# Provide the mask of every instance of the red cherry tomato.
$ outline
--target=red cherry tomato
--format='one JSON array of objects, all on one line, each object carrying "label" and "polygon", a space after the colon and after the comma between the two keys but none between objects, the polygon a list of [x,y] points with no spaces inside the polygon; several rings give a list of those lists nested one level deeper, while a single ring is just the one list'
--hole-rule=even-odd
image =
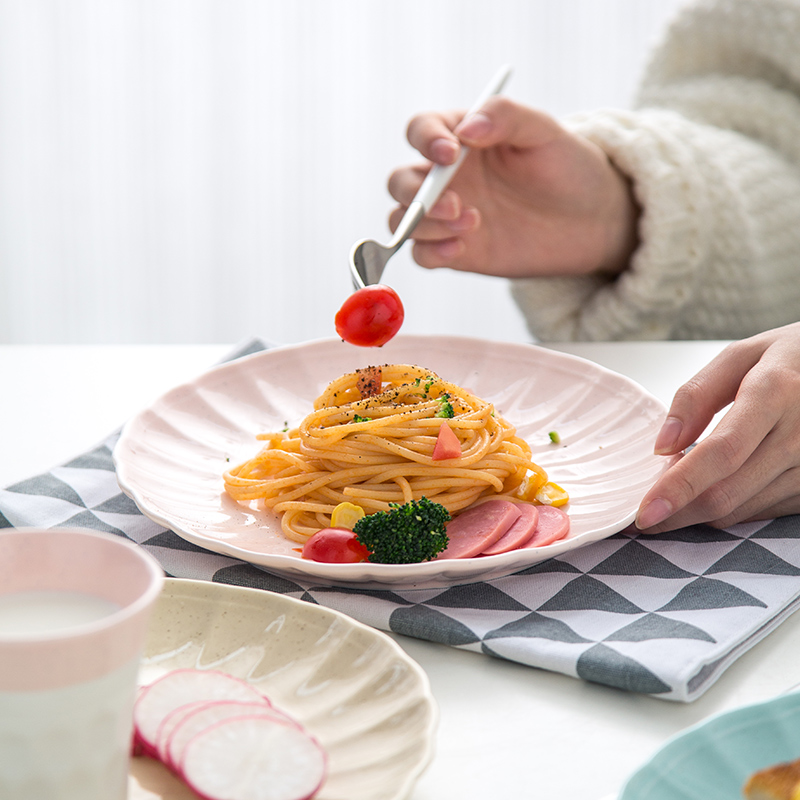
[{"label": "red cherry tomato", "polygon": [[390,340],[400,329],[404,318],[404,308],[398,295],[391,287],[381,284],[375,284],[356,291],[347,298],[335,316],[335,327],[338,334],[343,340],[351,344],[365,347],[381,346]]},{"label": "red cherry tomato", "polygon": [[327,528],[319,531],[310,537],[303,546],[301,557],[319,562],[334,563],[353,563],[366,561],[370,553],[368,549],[358,541],[354,532],[346,528]]}]

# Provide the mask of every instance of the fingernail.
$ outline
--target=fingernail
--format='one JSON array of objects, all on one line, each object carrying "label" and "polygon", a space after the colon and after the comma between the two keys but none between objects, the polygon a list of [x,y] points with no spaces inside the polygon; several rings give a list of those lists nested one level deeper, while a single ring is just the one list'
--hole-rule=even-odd
[{"label": "fingernail", "polygon": [[654,526],[660,523],[672,515],[673,511],[672,506],[669,502],[661,498],[655,498],[640,510],[637,516],[635,524],[638,529],[646,529]]},{"label": "fingernail", "polygon": [[490,133],[493,127],[493,122],[487,115],[481,112],[477,112],[465,120],[455,129],[455,133],[460,137],[466,139],[474,139],[483,137]]},{"label": "fingernail", "polygon": [[682,431],[683,423],[678,419],[674,417],[668,417],[665,421],[656,438],[654,449],[656,455],[674,452],[676,444]]},{"label": "fingernail", "polygon": [[447,165],[453,163],[457,156],[459,148],[457,143],[449,139],[440,138],[433,141],[430,146],[431,156],[435,162]]}]

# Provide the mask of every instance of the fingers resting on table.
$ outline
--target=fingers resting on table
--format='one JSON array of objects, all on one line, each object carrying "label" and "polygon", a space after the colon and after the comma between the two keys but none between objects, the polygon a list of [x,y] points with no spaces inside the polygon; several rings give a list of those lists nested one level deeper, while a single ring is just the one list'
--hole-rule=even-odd
[{"label": "fingers resting on table", "polygon": [[718,412],[731,405],[714,430],[692,448],[661,476],[642,501],[635,525],[646,533],[657,533],[701,522],[723,527],[747,520],[764,519],[800,512],[800,322],[733,343],[677,392],[656,442],[656,453],[674,456],[697,440]]}]

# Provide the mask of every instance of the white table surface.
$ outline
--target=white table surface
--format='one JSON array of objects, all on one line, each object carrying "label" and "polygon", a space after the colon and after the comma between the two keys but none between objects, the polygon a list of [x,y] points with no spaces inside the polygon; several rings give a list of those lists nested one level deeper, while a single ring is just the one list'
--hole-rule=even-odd
[{"label": "white table surface", "polygon": [[[628,693],[477,654],[401,636],[394,637],[427,672],[441,712],[436,757],[411,794],[411,800],[538,798],[545,800],[598,800],[616,795],[626,778],[672,735],[714,713],[776,696],[800,681],[800,615],[795,615],[737,661],[701,699],[686,705]],[[6,485],[48,469],[89,448],[170,387],[194,377],[229,351],[230,346],[30,346],[0,346],[1,398],[0,409],[0,485]],[[678,343],[584,344],[558,347],[633,377],[667,404],[676,388],[720,350],[721,343]]]}]

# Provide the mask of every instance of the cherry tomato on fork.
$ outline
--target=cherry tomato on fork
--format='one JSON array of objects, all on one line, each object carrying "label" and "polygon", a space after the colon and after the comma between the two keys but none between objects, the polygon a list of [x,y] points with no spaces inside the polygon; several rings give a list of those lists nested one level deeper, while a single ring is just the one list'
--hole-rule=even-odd
[{"label": "cherry tomato on fork", "polygon": [[325,528],[312,535],[304,544],[302,551],[303,558],[319,562],[334,563],[354,563],[366,561],[370,553],[368,549],[358,541],[354,532],[346,528]]},{"label": "cherry tomato on fork", "polygon": [[347,298],[335,316],[335,327],[338,334],[344,341],[354,345],[369,347],[381,346],[390,340],[400,329],[404,318],[404,308],[398,295],[391,287],[381,284],[374,284],[356,291]]}]

